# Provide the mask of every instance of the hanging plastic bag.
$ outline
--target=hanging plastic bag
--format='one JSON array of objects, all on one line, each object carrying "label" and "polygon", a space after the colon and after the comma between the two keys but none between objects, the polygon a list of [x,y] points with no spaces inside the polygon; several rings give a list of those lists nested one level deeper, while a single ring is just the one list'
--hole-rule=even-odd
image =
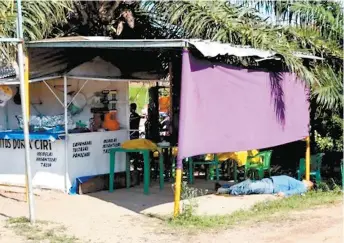
[{"label": "hanging plastic bag", "polygon": [[11,99],[13,95],[13,91],[12,90],[9,86],[1,85],[0,86],[0,106],[3,107],[6,105],[7,101]]}]

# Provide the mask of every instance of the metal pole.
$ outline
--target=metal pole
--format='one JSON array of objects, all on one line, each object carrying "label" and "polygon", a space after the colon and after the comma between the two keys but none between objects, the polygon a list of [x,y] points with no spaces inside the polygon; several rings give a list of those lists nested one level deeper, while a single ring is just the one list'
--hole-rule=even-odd
[{"label": "metal pole", "polygon": [[23,41],[17,45],[18,55],[19,72],[20,80],[20,89],[22,105],[21,104],[22,109],[23,121],[24,139],[25,149],[25,162],[28,191],[29,216],[30,222],[33,223],[35,222],[34,203],[32,184],[31,170],[30,153],[29,129],[29,120],[27,116],[28,112],[27,110],[28,104],[26,104],[28,100],[26,96],[26,92],[25,88],[26,88],[24,77],[24,60],[23,45],[24,41],[23,38],[22,17],[21,0],[17,0],[17,37]]},{"label": "metal pole", "polygon": [[[181,188],[182,187],[183,161],[182,163],[183,158],[180,157],[180,149],[178,149],[177,161],[176,166],[175,190],[174,201],[174,217],[177,217],[180,213]],[[188,55],[185,55],[188,53],[188,49],[186,46],[183,50],[182,57],[182,61],[180,65],[182,65],[181,82],[180,108],[179,119],[180,121],[185,115],[183,112],[183,102],[184,102],[182,98],[183,96],[183,89],[184,91],[183,85],[185,88],[185,69],[184,64],[185,66],[188,62]],[[182,147],[182,142],[184,142],[180,140],[180,136],[179,135],[178,142],[178,146]],[[183,127],[179,125],[179,133],[180,135],[183,131]],[[181,124],[181,122],[178,123]]]},{"label": "metal pole", "polygon": [[68,158],[68,101],[67,92],[68,94],[67,87],[67,76],[64,76],[64,111],[65,129],[65,190],[67,194],[68,192],[68,183],[69,175]]},{"label": "metal pole", "polygon": [[306,138],[306,146],[305,163],[305,179],[309,181],[310,179],[310,152],[311,154],[310,149],[310,138],[308,135]]}]

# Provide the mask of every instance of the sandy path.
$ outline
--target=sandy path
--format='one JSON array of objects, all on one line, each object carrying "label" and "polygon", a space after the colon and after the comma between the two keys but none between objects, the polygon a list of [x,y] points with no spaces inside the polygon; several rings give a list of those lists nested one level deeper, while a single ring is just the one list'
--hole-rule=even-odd
[{"label": "sandy path", "polygon": [[[258,243],[271,243],[275,242],[282,243],[343,243],[343,210],[342,205],[335,205],[337,206],[323,207],[300,212],[292,212],[287,218],[277,219],[272,222],[265,222],[246,227],[239,227],[219,233],[209,235],[208,242],[227,242]],[[194,238],[194,242],[206,242],[198,236]]]},{"label": "sandy path", "polygon": [[[266,222],[250,226],[241,226],[219,232],[210,232],[188,235],[184,233],[178,234],[158,220],[147,217],[111,203],[88,196],[79,196],[73,197],[61,194],[51,193],[44,193],[36,199],[36,211],[38,219],[61,223],[68,228],[68,234],[77,236],[83,243],[89,240],[93,243],[128,243],[133,242],[137,243],[146,242],[154,243],[167,242],[178,242],[182,243],[195,242],[253,242],[257,243],[274,242],[284,243],[299,242],[309,242],[316,243],[325,242],[338,243],[343,241],[343,222],[342,205],[319,208],[313,210],[293,213],[287,219],[282,219],[277,222]],[[7,217],[16,217],[27,215],[27,204],[22,201],[22,195],[16,194],[1,193],[0,200],[0,243],[20,243],[25,242],[3,227],[4,223],[3,219]]]}]

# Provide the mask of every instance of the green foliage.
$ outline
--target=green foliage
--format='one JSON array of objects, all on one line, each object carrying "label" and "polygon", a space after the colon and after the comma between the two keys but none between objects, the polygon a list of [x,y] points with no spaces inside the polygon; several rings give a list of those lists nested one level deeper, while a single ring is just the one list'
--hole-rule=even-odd
[{"label": "green foliage", "polygon": [[68,23],[59,25],[59,29],[53,32],[52,36],[72,36],[76,35],[91,36],[110,36],[115,39],[119,39],[164,38],[172,38],[173,34],[163,29],[157,21],[142,11],[140,1],[114,0],[108,1],[74,1],[73,10],[68,15]]},{"label": "green foliage", "polygon": [[148,101],[148,86],[145,84],[131,84],[129,88],[129,97],[130,103],[136,103],[137,105],[137,112],[140,113]]},{"label": "green foliage", "polygon": [[[48,36],[56,24],[59,24],[66,21],[66,15],[69,10],[71,10],[72,4],[71,0],[62,1],[56,0],[49,0],[45,1],[22,1],[23,26],[24,38],[27,40],[32,40],[43,39]],[[0,0],[0,36],[5,37],[16,37],[16,16],[17,10],[15,0]],[[11,44],[0,44],[0,62],[7,63],[15,59],[15,47]]]},{"label": "green foliage", "polygon": [[[188,186],[187,182],[183,181],[181,187],[181,193],[182,207],[182,211],[179,216],[178,214],[178,219],[184,219],[193,217],[198,206],[198,204],[197,197],[205,195],[208,193],[208,190],[204,190]],[[172,185],[173,191],[174,189],[174,185]]]},{"label": "green foliage", "polygon": [[314,136],[316,144],[316,149],[320,152],[343,152],[343,116],[331,110],[324,110],[318,108],[313,122],[313,126]]},{"label": "green foliage", "polygon": [[[343,77],[342,71],[343,51],[343,14],[338,2],[316,1],[299,2],[295,1],[216,1],[186,0],[184,1],[144,1],[143,7],[147,12],[151,13],[151,17],[165,23],[166,28],[180,28],[176,31],[183,38],[195,38],[208,39],[238,45],[249,45],[256,48],[275,51],[282,56],[287,70],[295,73],[302,79],[312,85],[313,96],[315,96],[318,104],[324,107],[337,108],[342,107],[342,89],[341,81]],[[293,54],[298,52],[308,53],[323,57],[323,61],[305,61]],[[266,13],[270,13],[276,21],[266,21],[266,17],[262,17],[261,10]],[[241,60],[245,66],[246,60]]]},{"label": "green foliage", "polygon": [[182,218],[187,218],[192,217],[195,213],[196,208],[197,210],[198,204],[197,197],[205,195],[207,192],[207,190],[198,189],[198,188],[189,187],[187,183],[188,182],[183,181],[182,183],[181,192],[181,199],[183,200],[182,205],[182,213],[178,216]]}]

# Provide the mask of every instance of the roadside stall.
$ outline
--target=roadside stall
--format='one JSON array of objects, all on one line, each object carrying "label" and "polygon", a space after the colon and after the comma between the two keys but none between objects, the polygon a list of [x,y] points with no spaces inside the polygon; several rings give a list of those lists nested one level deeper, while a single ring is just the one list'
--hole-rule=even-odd
[{"label": "roadside stall", "polygon": [[[231,135],[232,129],[250,127],[242,124],[243,118],[237,119],[235,126],[228,125],[231,119],[212,119],[222,113],[219,104],[227,109],[229,105],[239,114],[244,112],[234,106],[239,101],[227,99],[228,94],[232,92],[223,82],[234,79],[221,70],[222,65],[214,66],[207,62],[200,62],[185,50],[182,55],[182,48],[189,48],[195,50],[195,56],[215,57],[220,55],[257,57],[261,60],[278,58],[274,52],[258,50],[244,47],[234,47],[229,45],[198,40],[111,40],[101,37],[74,37],[30,42],[28,48],[30,61],[31,123],[31,153],[33,185],[43,187],[68,191],[73,183],[79,178],[109,173],[109,158],[108,149],[118,147],[129,138],[129,115],[128,82],[148,80],[157,82],[166,77],[167,63],[172,64],[171,73],[172,90],[178,89],[180,100],[174,99],[173,91],[169,107],[180,107],[180,117],[178,109],[171,114],[172,128],[179,133],[176,189],[180,189],[182,158],[193,156],[199,154],[241,151],[244,144],[237,143],[243,136],[239,134]],[[15,96],[0,110],[0,122],[3,128],[3,136],[0,148],[0,157],[6,159],[0,163],[0,184],[25,184],[24,165],[24,155],[22,137],[22,133],[15,131],[21,124],[19,105],[15,105]],[[261,72],[262,86],[266,95],[266,102],[270,105],[269,74]],[[235,82],[249,79],[245,84],[252,89],[251,80],[257,72],[253,72],[224,67],[244,74],[246,79],[235,78]],[[116,172],[125,171],[125,156],[116,153]],[[155,138],[156,133],[152,129],[154,124],[148,122],[149,139]],[[242,100],[241,106],[255,104],[257,99]],[[302,132],[301,137],[307,135],[306,120],[301,124]],[[272,135],[264,146],[278,144]],[[148,109],[156,110],[155,119],[158,124],[159,114],[158,108],[153,106]],[[275,120],[274,107],[265,106]],[[215,121],[219,124],[215,129],[209,129],[208,125]],[[300,98],[305,99],[304,88],[300,86]],[[236,96],[244,97],[244,91],[240,90]],[[250,137],[253,142],[255,136],[249,134],[244,138]],[[287,133],[291,128],[287,127],[282,133]],[[250,144],[250,149],[260,146]],[[225,77],[212,78],[221,74]],[[270,117],[262,117],[262,122]],[[16,86],[11,89],[15,94]],[[259,126],[252,133],[260,130]],[[252,98],[257,93],[252,92]]]},{"label": "roadside stall", "polygon": [[[30,143],[33,180],[33,186],[43,188],[55,189],[73,193],[70,189],[73,184],[80,177],[100,175],[109,173],[109,149],[118,147],[125,141],[129,139],[130,130],[129,125],[129,82],[137,80],[137,78],[121,79],[122,74],[120,69],[111,63],[98,56],[88,61],[83,63],[72,69],[63,75],[30,79]],[[1,93],[4,101],[0,109],[0,154],[1,158],[0,169],[0,184],[25,186],[24,159],[24,145],[22,127],[21,102],[19,94],[19,86],[15,81],[6,85],[2,85]],[[116,154],[116,160],[122,162],[116,168],[116,172],[124,171],[125,154]]]}]

